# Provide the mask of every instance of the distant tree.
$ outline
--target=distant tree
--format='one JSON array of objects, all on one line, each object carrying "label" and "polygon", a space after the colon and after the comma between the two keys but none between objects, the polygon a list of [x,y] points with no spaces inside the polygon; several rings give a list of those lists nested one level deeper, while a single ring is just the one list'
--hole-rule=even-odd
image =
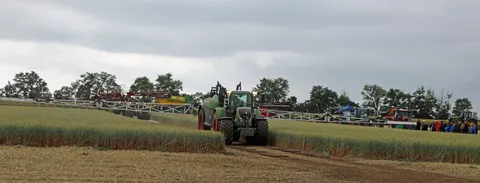
[{"label": "distant tree", "polygon": [[294,110],[296,112],[308,112],[308,106],[306,102],[300,102],[302,103],[297,103],[299,104],[295,105]]},{"label": "distant tree", "polygon": [[391,89],[387,91],[386,96],[384,102],[384,104],[390,107],[395,107],[404,108],[408,106],[410,95],[399,89],[395,88],[391,88]]},{"label": "distant tree", "polygon": [[[253,91],[257,92],[259,94],[265,94],[265,103],[275,103],[286,102],[288,101],[287,97],[290,89],[288,80],[281,77],[273,79],[269,78],[262,78],[259,82],[253,89]],[[258,96],[257,99],[258,101]]]},{"label": "distant tree", "polygon": [[323,113],[327,112],[334,113],[338,106],[337,103],[338,96],[336,92],[332,90],[327,87],[325,87],[317,85],[318,86],[313,86],[311,91],[310,94],[310,98],[309,102],[308,109],[309,112],[318,113]]},{"label": "distant tree", "polygon": [[437,100],[435,108],[435,118],[438,119],[448,119],[449,115],[450,117],[450,113],[451,107],[450,100],[453,95],[453,93],[442,91],[441,95],[437,97]]},{"label": "distant tree", "polygon": [[56,90],[54,92],[54,98],[57,99],[64,100],[68,100],[73,99],[73,98],[75,95],[75,89],[71,86],[64,86],[60,88],[62,89]]},{"label": "distant tree", "polygon": [[4,86],[4,88],[1,88],[0,91],[1,94],[0,95],[3,97],[15,97],[15,98],[19,97],[15,87],[9,80],[7,84],[7,85]]},{"label": "distant tree", "polygon": [[144,76],[145,77],[140,77],[136,78],[134,82],[130,87],[130,92],[147,92],[154,91],[154,84],[151,82],[150,81],[148,77]]},{"label": "distant tree", "polygon": [[412,107],[414,116],[418,118],[430,119],[434,117],[436,115],[435,114],[434,110],[437,104],[437,100],[433,89],[429,89],[425,90],[426,89],[422,86],[416,90],[413,94],[412,97],[413,95]]},{"label": "distant tree", "polygon": [[[41,96],[49,91],[47,82],[38,75],[35,71],[30,71],[32,72],[21,72],[15,75],[14,80],[13,78],[14,84],[10,84],[10,81],[8,85],[6,86],[11,87],[6,90],[6,95],[14,91],[16,97],[29,98],[33,99],[41,97]],[[13,85],[13,89],[11,88]]]},{"label": "distant tree", "polygon": [[75,98],[86,99],[91,99],[95,94],[102,93],[117,92],[121,92],[121,87],[116,81],[116,76],[105,72],[95,73],[91,73],[87,72],[87,73],[80,75],[80,79],[77,80],[71,84],[71,86],[75,93]]},{"label": "distant tree", "polygon": [[156,81],[155,88],[156,91],[162,91],[169,92],[173,95],[180,95],[180,91],[183,91],[183,82],[179,80],[175,80],[171,77],[174,76],[170,73],[167,73],[163,75],[158,75],[157,79],[154,81]]},{"label": "distant tree", "polygon": [[347,93],[345,92],[343,92],[340,96],[339,94],[337,101],[338,105],[343,106],[349,105],[356,106],[355,102],[354,102],[351,100],[350,99]]},{"label": "distant tree", "polygon": [[462,112],[471,112],[471,111],[473,108],[471,101],[467,98],[460,98],[455,101],[455,105],[452,112],[453,114],[458,116],[461,115]]},{"label": "distant tree", "polygon": [[362,92],[361,91],[361,96],[362,94],[364,100],[364,104],[363,105],[367,107],[372,107],[377,111],[381,105],[384,101],[386,97],[387,93],[387,91],[380,86],[375,84],[374,85],[370,85],[366,84],[366,86],[365,84]]}]

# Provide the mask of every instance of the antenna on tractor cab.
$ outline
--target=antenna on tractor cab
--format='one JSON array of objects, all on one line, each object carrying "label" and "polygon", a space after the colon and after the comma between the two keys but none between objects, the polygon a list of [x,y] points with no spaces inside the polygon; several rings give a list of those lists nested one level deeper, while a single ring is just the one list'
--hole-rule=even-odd
[{"label": "antenna on tractor cab", "polygon": [[241,83],[240,81],[238,85],[237,83],[236,90],[241,90]]}]

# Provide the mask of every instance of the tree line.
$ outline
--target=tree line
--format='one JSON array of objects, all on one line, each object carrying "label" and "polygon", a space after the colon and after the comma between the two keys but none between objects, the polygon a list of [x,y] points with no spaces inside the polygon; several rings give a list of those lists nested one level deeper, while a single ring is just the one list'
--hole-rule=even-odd
[{"label": "tree line", "polygon": [[[451,103],[453,93],[446,91],[442,91],[438,93],[432,89],[421,86],[412,92],[407,92],[397,88],[386,89],[379,85],[375,84],[365,84],[361,93],[364,102],[362,104],[352,101],[346,92],[339,93],[325,86],[318,85],[312,86],[309,95],[309,99],[302,102],[297,102],[296,96],[289,96],[290,88],[288,80],[279,76],[278,78],[262,78],[252,90],[258,93],[266,94],[265,102],[273,104],[286,103],[292,105],[291,109],[298,112],[321,113],[329,112],[334,113],[339,107],[347,105],[352,105],[356,107],[371,107],[376,110],[381,106],[397,107],[410,109],[416,118],[433,119],[447,119],[450,114],[459,115],[464,111],[471,111],[473,107],[469,99],[464,97],[456,98],[452,108]],[[39,76],[34,70],[30,72],[21,72],[15,75],[13,79],[8,81],[7,85],[0,89],[0,96],[6,97],[25,98],[51,98],[68,100],[69,99],[92,99],[97,93],[114,92],[121,92],[121,87],[116,81],[116,76],[106,72],[89,73],[81,74],[77,80],[71,82],[70,85],[64,86],[57,90],[51,92],[46,81]],[[179,80],[175,80],[170,72],[162,75],[157,75],[156,80],[150,80],[147,76],[137,77],[129,88],[129,92],[154,92],[165,91],[169,92],[173,95],[181,96],[192,95],[196,103],[209,96],[209,91],[205,92],[197,92],[193,94],[180,93],[183,91],[183,82]],[[257,95],[256,102],[259,100]]]}]

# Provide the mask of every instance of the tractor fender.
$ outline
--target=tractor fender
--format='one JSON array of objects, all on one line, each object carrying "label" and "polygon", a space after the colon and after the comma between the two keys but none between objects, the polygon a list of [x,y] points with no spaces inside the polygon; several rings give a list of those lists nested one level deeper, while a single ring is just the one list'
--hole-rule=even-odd
[{"label": "tractor fender", "polygon": [[225,109],[221,107],[216,107],[214,110],[214,114],[216,111],[216,118],[219,119],[225,116]]}]

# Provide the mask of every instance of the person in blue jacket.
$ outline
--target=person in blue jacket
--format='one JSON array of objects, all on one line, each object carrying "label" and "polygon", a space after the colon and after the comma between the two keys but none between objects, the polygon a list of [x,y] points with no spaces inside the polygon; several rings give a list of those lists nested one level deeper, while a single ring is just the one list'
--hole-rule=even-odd
[{"label": "person in blue jacket", "polygon": [[456,125],[453,123],[452,123],[449,130],[450,130],[450,132],[454,133],[455,131]]},{"label": "person in blue jacket", "polygon": [[450,132],[450,127],[452,126],[451,122],[450,124],[446,124],[446,126],[444,128],[444,132]]},{"label": "person in blue jacket", "polygon": [[478,132],[477,128],[475,124],[473,124],[470,130],[470,134],[477,134]]}]

